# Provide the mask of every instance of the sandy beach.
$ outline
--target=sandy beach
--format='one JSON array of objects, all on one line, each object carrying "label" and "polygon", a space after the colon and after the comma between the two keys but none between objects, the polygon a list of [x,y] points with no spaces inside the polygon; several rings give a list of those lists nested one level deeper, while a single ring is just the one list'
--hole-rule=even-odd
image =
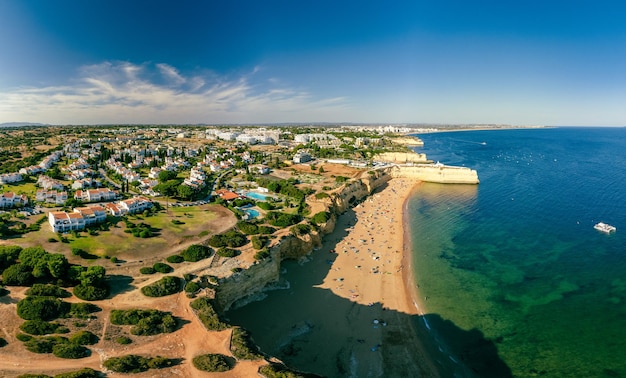
[{"label": "sandy beach", "polygon": [[326,252],[335,256],[332,266],[320,287],[332,291],[335,295],[370,308],[374,312],[367,312],[367,320],[354,315],[351,324],[355,333],[363,335],[362,340],[367,339],[369,349],[353,350],[354,361],[359,361],[353,376],[439,376],[425,346],[416,333],[415,323],[423,308],[420,302],[412,273],[410,240],[404,226],[406,222],[406,201],[418,183],[409,179],[393,179],[383,188],[352,209],[354,215],[345,214],[341,216],[334,232],[325,238],[325,244],[334,246]]}]

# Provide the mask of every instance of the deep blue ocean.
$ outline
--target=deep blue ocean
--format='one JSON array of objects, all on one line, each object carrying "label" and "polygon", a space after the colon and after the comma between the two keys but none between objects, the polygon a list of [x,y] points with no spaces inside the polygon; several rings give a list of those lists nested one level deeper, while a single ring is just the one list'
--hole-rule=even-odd
[{"label": "deep blue ocean", "polygon": [[[422,184],[409,204],[415,275],[427,311],[448,326],[437,329],[437,324],[429,324],[442,346],[482,376],[508,375],[518,377],[626,377],[626,128],[545,128],[419,134],[426,146],[415,150],[427,154],[428,158],[445,164],[466,166],[478,171],[480,182],[479,186]],[[617,226],[616,233],[605,234],[592,227],[601,221]]]}]

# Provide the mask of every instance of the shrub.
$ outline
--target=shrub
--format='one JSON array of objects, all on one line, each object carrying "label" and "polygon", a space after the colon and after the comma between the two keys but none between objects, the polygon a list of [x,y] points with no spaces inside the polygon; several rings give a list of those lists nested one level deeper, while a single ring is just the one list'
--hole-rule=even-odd
[{"label": "shrub", "polygon": [[221,354],[206,354],[204,355],[200,355],[193,358],[193,364],[198,370],[210,372],[222,372],[227,371],[232,369],[234,365],[234,361],[226,356]]},{"label": "shrub", "polygon": [[261,260],[271,256],[269,252],[268,249],[265,248],[255,253],[254,258],[256,260]]},{"label": "shrub", "polygon": [[80,345],[92,345],[98,343],[99,337],[89,331],[83,330],[84,331],[79,331],[69,337],[69,342],[73,344]]},{"label": "shrub", "polygon": [[32,335],[44,335],[58,333],[68,333],[69,331],[67,328],[57,323],[50,323],[45,321],[39,320],[28,320],[23,323],[19,327],[22,331]]},{"label": "shrub", "polygon": [[179,277],[171,276],[167,276],[162,278],[158,281],[150,285],[142,287],[141,291],[145,296],[152,297],[160,297],[177,293],[181,290],[182,281]]},{"label": "shrub", "polygon": [[121,325],[133,325],[130,332],[134,335],[142,336],[153,335],[163,333],[169,333],[175,331],[177,326],[177,320],[169,313],[156,310],[149,310],[134,309],[130,310],[111,310],[110,320],[112,324]]},{"label": "shrub", "polygon": [[115,340],[118,344],[125,345],[127,345],[132,343],[132,339],[129,338],[125,336],[119,336],[121,337],[117,337]]},{"label": "shrub", "polygon": [[[319,200],[331,197],[327,193],[323,192],[320,192],[315,194],[315,198]],[[328,189],[324,189],[326,190],[330,189],[329,187]]]},{"label": "shrub", "polygon": [[34,337],[24,343],[26,349],[34,353],[53,353],[54,346],[61,344],[67,344],[68,342],[67,338],[58,336],[48,336],[44,337]]},{"label": "shrub", "polygon": [[0,337],[0,348],[1,348],[7,345],[7,343],[5,339]]},{"label": "shrub", "polygon": [[249,334],[245,329],[241,328],[235,328],[231,336],[231,342],[230,349],[234,357],[241,360],[254,360],[263,358],[263,356],[258,353],[258,349],[251,340]]},{"label": "shrub", "polygon": [[50,284],[35,284],[26,291],[26,295],[35,296],[48,296],[62,298],[71,296],[71,294],[65,290],[56,285]]},{"label": "shrub", "polygon": [[276,230],[275,228],[268,226],[267,226],[261,225],[263,226],[259,226],[259,234],[273,234]]},{"label": "shrub", "polygon": [[81,299],[89,301],[101,300],[107,297],[109,292],[107,287],[99,287],[88,285],[81,284],[74,287],[73,292],[75,296]]},{"label": "shrub", "polygon": [[152,267],[143,267],[141,268],[140,269],[140,273],[143,274],[153,274],[157,271]]},{"label": "shrub", "polygon": [[272,204],[268,202],[257,202],[257,206],[263,210],[268,211],[275,209],[275,206]]},{"label": "shrub", "polygon": [[148,367],[151,369],[160,369],[170,367],[176,364],[177,363],[175,359],[170,359],[165,357],[157,356],[158,357],[153,357],[148,360]]},{"label": "shrub", "polygon": [[200,285],[198,283],[191,281],[186,284],[184,290],[188,293],[194,293],[201,289]]},{"label": "shrub", "polygon": [[251,238],[252,246],[256,249],[262,249],[266,244],[269,239],[267,236],[260,236],[256,235]]},{"label": "shrub", "polygon": [[57,298],[51,297],[32,297],[28,296],[17,303],[17,313],[22,319],[29,320],[52,320],[66,315],[70,311],[70,306],[68,303],[64,302]]},{"label": "shrub", "polygon": [[127,356],[116,357],[110,358],[104,361],[104,367],[115,372],[124,373],[137,373],[142,372],[148,370],[148,359],[144,357],[136,355],[125,355]]},{"label": "shrub", "polygon": [[315,214],[311,219],[314,224],[321,224],[326,223],[330,218],[330,214],[327,212],[323,211]]},{"label": "shrub", "polygon": [[263,376],[267,378],[305,378],[305,376],[299,373],[293,372],[283,365],[274,363],[270,363],[269,365],[265,365],[259,368],[259,373]]},{"label": "shrub", "polygon": [[216,248],[223,247],[229,247],[233,248],[240,247],[246,244],[247,240],[246,236],[239,232],[235,230],[231,230],[221,234],[212,236],[209,240],[209,245]]},{"label": "shrub", "polygon": [[184,258],[184,257],[180,255],[172,255],[167,257],[166,261],[170,263],[181,263],[186,260]]},{"label": "shrub", "polygon": [[68,343],[60,343],[53,346],[52,352],[56,357],[70,359],[75,359],[88,357],[91,353],[90,354],[90,350],[81,345],[72,344]]},{"label": "shrub", "polygon": [[45,374],[23,374],[21,375],[20,375],[16,378],[54,378]]},{"label": "shrub", "polygon": [[237,228],[242,232],[247,235],[253,235],[258,233],[258,227],[256,224],[245,221],[241,221],[237,223]]},{"label": "shrub", "polygon": [[91,303],[81,302],[76,303],[70,303],[70,310],[69,315],[76,318],[82,319],[86,319],[90,318],[92,313],[96,312],[101,311],[101,308]]},{"label": "shrub", "polygon": [[155,263],[153,267],[155,271],[162,273],[169,273],[173,271],[174,269],[169,265],[164,263],[158,262],[160,263]]},{"label": "shrub", "polygon": [[301,217],[296,214],[290,214],[278,212],[268,212],[265,218],[272,226],[283,228],[299,223],[301,221]]},{"label": "shrub", "polygon": [[195,244],[190,246],[181,253],[181,255],[185,261],[192,262],[196,262],[209,257],[211,254],[211,250],[208,246],[200,245]]},{"label": "shrub", "polygon": [[291,235],[292,234],[296,236],[301,236],[310,234],[311,230],[311,226],[306,224],[298,224],[290,228]]},{"label": "shrub", "polygon": [[33,336],[21,333],[19,333],[16,335],[16,339],[20,340],[18,341],[26,342],[32,339],[33,337]]},{"label": "shrub", "polygon": [[23,264],[14,264],[5,269],[2,274],[3,283],[6,285],[15,286],[26,286],[30,285],[33,279],[32,268],[29,267]]},{"label": "shrub", "polygon": [[55,375],[54,378],[96,378],[100,377],[100,376],[99,372],[89,368],[84,368],[79,370],[71,372],[63,373]]},{"label": "shrub", "polygon": [[229,328],[228,324],[222,322],[213,307],[210,299],[203,297],[204,298],[199,298],[190,303],[190,307],[195,311],[198,317],[201,321],[207,330],[212,331],[216,331],[223,330]]},{"label": "shrub", "polygon": [[226,257],[228,258],[236,256],[238,253],[238,251],[233,249],[223,247],[219,249],[218,248],[217,254],[222,257]]}]

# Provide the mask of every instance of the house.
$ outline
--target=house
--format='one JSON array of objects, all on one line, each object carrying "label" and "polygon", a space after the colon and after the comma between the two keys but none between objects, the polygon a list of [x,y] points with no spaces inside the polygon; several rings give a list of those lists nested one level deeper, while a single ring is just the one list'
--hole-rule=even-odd
[{"label": "house", "polygon": [[74,208],[74,212],[81,214],[85,221],[85,226],[103,222],[106,218],[106,209],[98,204],[94,206],[82,207]]},{"label": "house", "polygon": [[4,174],[0,174],[0,185],[9,184],[22,181],[23,180],[22,175],[23,174],[17,173],[6,173]]},{"label": "house", "polygon": [[222,199],[226,201],[228,201],[236,199],[240,197],[238,194],[228,190],[224,189],[220,189],[216,191],[216,194]]},{"label": "house", "polygon": [[108,188],[98,188],[100,189],[77,190],[74,196],[75,199],[80,200],[84,202],[94,202],[111,201],[116,199],[118,195],[117,191],[114,191]]},{"label": "house", "polygon": [[293,162],[297,164],[304,163],[312,160],[312,156],[309,153],[300,151],[295,154],[293,158]]},{"label": "house", "polygon": [[130,199],[129,199],[118,202],[118,206],[121,208],[124,213],[134,214],[135,213],[141,212],[149,208],[153,205],[151,201],[144,197],[135,197]]},{"label": "house", "polygon": [[119,217],[120,216],[124,215],[123,209],[121,209],[121,207],[114,203],[107,203],[105,204],[104,205],[105,209],[113,216]]},{"label": "house", "polygon": [[48,218],[49,216],[49,223],[54,233],[55,232],[66,232],[74,230],[79,231],[85,229],[85,221],[83,217],[80,213],[54,212],[50,212]]},{"label": "house", "polygon": [[250,173],[257,173],[263,175],[269,174],[270,173],[270,169],[268,166],[262,164],[258,164],[249,166]]},{"label": "house", "polygon": [[67,201],[68,197],[68,193],[65,191],[47,190],[41,189],[37,191],[35,201],[40,202],[53,203],[57,205],[63,205]]},{"label": "house", "polygon": [[6,192],[1,194],[0,195],[0,208],[9,208],[17,206],[24,206],[28,204],[28,199],[26,195],[13,193],[14,192]]},{"label": "house", "polygon": [[38,178],[37,184],[44,189],[49,190],[63,190],[64,186],[61,182],[57,180],[44,175],[40,175]]}]

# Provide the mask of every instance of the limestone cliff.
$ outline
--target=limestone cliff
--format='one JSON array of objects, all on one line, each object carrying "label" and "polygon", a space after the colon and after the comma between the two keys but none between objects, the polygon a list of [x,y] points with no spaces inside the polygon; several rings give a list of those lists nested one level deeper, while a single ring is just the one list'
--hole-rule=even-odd
[{"label": "limestone cliff", "polygon": [[413,152],[383,152],[385,153],[378,154],[373,157],[373,160],[376,161],[387,162],[399,164],[412,163],[424,163],[429,162],[425,154],[420,154]]},{"label": "limestone cliff", "polygon": [[393,177],[413,178],[420,181],[449,184],[479,184],[478,175],[476,171],[465,167],[447,166],[439,164],[417,164],[409,166],[395,166],[387,169],[389,174]]}]

